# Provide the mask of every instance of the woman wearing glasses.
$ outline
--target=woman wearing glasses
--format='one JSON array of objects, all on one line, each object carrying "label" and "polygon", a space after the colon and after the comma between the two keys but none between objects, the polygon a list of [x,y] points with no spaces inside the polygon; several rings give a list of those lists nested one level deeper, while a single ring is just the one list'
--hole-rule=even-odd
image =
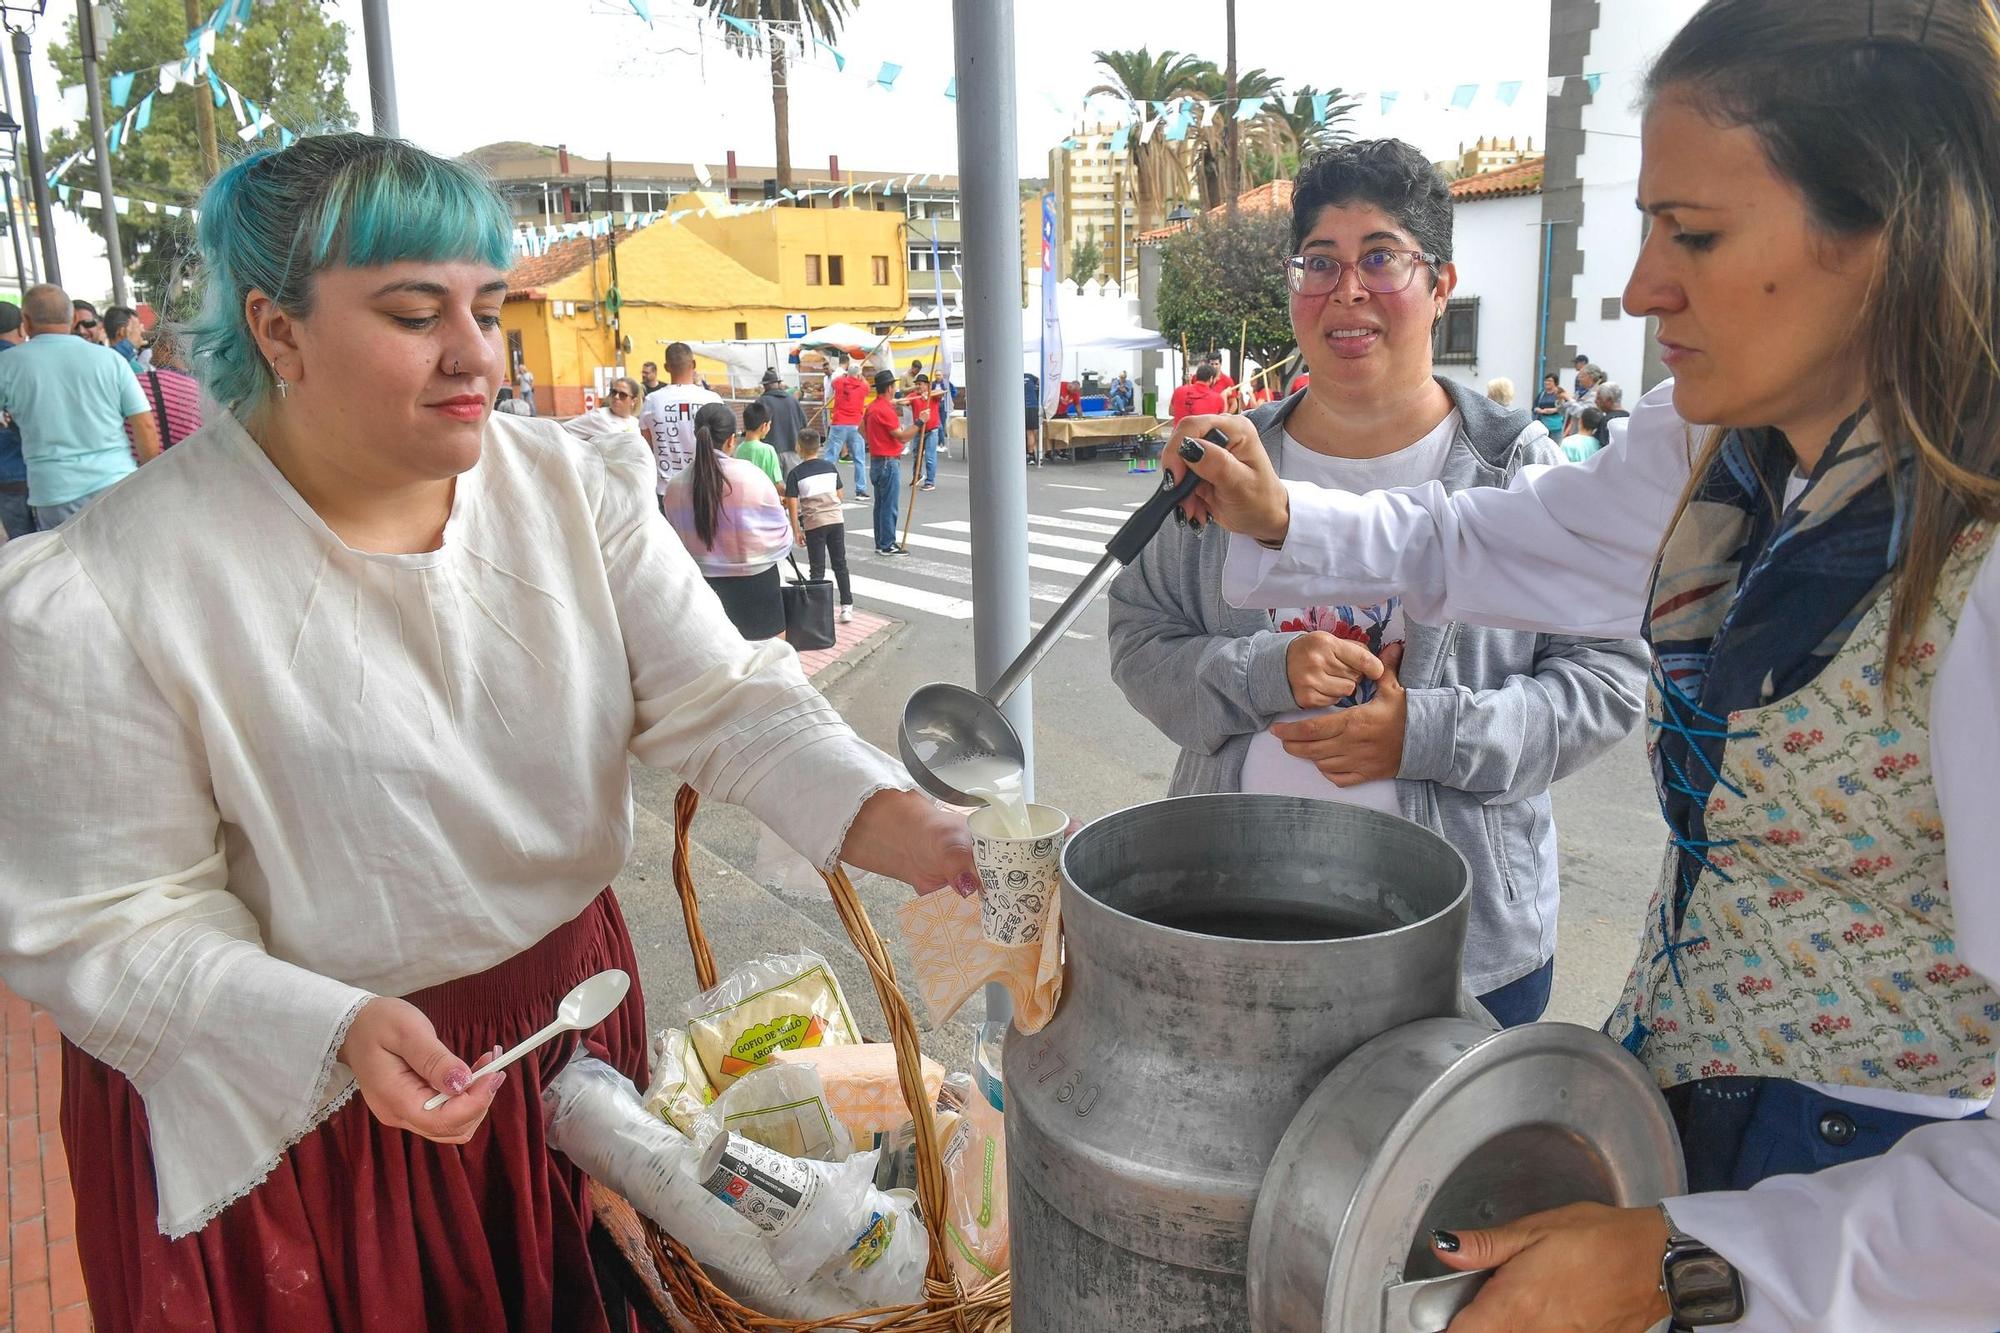
[{"label": "woman wearing glasses", "polygon": [[1674,378],[1642,399],[1622,438],[1586,463],[1528,476],[1508,490],[1444,495],[1435,486],[1358,498],[1286,485],[1239,422],[1228,449],[1188,449],[1207,485],[1189,503],[1230,527],[1229,592],[1245,599],[1401,590],[1419,612],[1532,628],[1645,633],[1653,649],[1653,764],[1671,842],[1631,975],[1607,1028],[1649,1067],[1678,1117],[1693,1192],[1656,1210],[1574,1206],[1489,1230],[1434,1237],[1446,1263],[1498,1270],[1452,1333],[1529,1329],[1640,1330],[1665,1317],[1759,1333],[1991,1333],[2000,1320],[2000,1126],[1989,1115],[2000,1021],[2000,687],[2000,361],[2000,16],[1991,0],[1712,0],[1671,42],[1650,71],[1636,199],[1651,225],[1623,299],[1628,313],[1654,319]]},{"label": "woman wearing glasses", "polygon": [[638,413],[643,397],[639,384],[631,378],[621,377],[612,381],[603,404],[564,423],[564,428],[577,437],[598,446],[619,461],[649,468],[653,465],[652,451],[638,425]]},{"label": "woman wearing glasses", "polygon": [[[1406,620],[1394,589],[1366,599],[1281,598],[1239,610],[1223,604],[1224,540],[1201,540],[1200,529],[1165,531],[1113,585],[1110,627],[1113,673],[1132,704],[1182,747],[1172,794],[1242,791],[1292,794],[1369,806],[1423,823],[1453,842],[1475,876],[1465,982],[1504,1025],[1531,1022],[1545,1010],[1553,978],[1558,886],[1548,784],[1589,762],[1632,731],[1643,712],[1644,652],[1637,640],[1584,639]],[[1431,330],[1453,287],[1451,194],[1445,180],[1412,145],[1390,140],[1345,145],[1309,163],[1294,185],[1291,317],[1310,385],[1248,417],[1286,479],[1356,493],[1441,480],[1448,491],[1505,485],[1524,464],[1561,459],[1546,431],[1526,414],[1433,375]],[[1389,668],[1371,680],[1359,668],[1380,659]]]}]

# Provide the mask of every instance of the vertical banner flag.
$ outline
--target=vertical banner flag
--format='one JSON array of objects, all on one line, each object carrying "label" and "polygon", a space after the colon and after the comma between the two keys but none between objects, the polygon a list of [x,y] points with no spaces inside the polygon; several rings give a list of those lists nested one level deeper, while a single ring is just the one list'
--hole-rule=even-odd
[{"label": "vertical banner flag", "polygon": [[932,368],[934,380],[943,385],[947,394],[946,403],[949,407],[953,366],[949,342],[949,335],[942,283],[942,271],[937,234],[940,228],[934,219],[931,225],[931,267],[933,272],[939,340],[938,352]]},{"label": "vertical banner flag", "polygon": [[1380,104],[1380,115],[1387,116],[1397,101],[1399,94],[1394,91],[1386,91],[1379,94]]},{"label": "vertical banner flag", "polygon": [[1311,102],[1314,124],[1323,125],[1327,123],[1329,112],[1331,93],[1317,93],[1312,96]]},{"label": "vertical banner flag", "polygon": [[1053,408],[1059,388],[1063,362],[1062,338],[1058,308],[1058,282],[1055,269],[1057,216],[1055,194],[1046,191],[1042,197],[1042,373],[1041,403],[1044,416]]}]

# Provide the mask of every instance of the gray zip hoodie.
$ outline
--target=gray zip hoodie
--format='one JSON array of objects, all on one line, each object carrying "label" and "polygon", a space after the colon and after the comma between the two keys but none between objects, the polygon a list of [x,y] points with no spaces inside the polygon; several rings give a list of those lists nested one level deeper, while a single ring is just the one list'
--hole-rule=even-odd
[{"label": "gray zip hoodie", "polygon": [[[1396,787],[1403,815],[1445,836],[1469,861],[1473,886],[1464,985],[1477,996],[1534,972],[1556,949],[1558,891],[1556,844],[1548,786],[1598,757],[1632,731],[1642,717],[1648,656],[1641,641],[1574,638],[1460,625],[1424,626],[1410,619],[1400,678],[1408,693],[1404,753]],[[1227,534],[1168,525],[1111,587],[1110,652],[1113,675],[1130,704],[1182,748],[1169,788],[1171,795],[1237,791],[1251,737],[1296,707],[1286,665],[1292,634],[1275,632],[1265,610],[1230,608],[1221,597]],[[1447,491],[1506,484],[1521,465],[1562,461],[1546,430],[1525,411],[1505,408],[1454,382],[1441,379],[1462,420],[1442,467]],[[1282,425],[1304,392],[1249,414],[1276,464]]]}]

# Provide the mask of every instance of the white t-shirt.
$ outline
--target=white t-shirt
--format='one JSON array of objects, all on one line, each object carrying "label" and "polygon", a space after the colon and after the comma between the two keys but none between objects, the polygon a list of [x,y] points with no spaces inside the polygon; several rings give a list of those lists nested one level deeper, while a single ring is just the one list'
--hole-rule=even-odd
[{"label": "white t-shirt", "polygon": [[[1375,458],[1353,459],[1319,454],[1281,434],[1281,476],[1286,480],[1354,493],[1421,484],[1437,478],[1461,421],[1455,408],[1427,435],[1401,450]],[[1394,814],[1401,813],[1393,778],[1342,788],[1335,785],[1309,760],[1291,755],[1268,729],[1253,735],[1241,775],[1241,791],[1306,796],[1356,804]],[[1379,656],[1389,645],[1405,642],[1406,632],[1400,597],[1370,606],[1332,606],[1270,608],[1273,629],[1287,632],[1321,630],[1364,642]],[[1363,680],[1349,702],[1328,709],[1288,712],[1279,721],[1295,721],[1372,700],[1375,683]]]},{"label": "white t-shirt", "polygon": [[668,481],[692,461],[695,447],[694,416],[702,405],[722,402],[718,395],[696,384],[681,385],[665,384],[646,396],[639,418],[640,430],[652,447],[657,463],[656,494],[664,495]]}]

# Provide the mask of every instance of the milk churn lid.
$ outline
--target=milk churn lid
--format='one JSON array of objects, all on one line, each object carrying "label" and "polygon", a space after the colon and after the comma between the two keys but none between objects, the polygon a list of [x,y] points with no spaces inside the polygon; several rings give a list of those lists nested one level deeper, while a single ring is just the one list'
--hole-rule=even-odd
[{"label": "milk churn lid", "polygon": [[1253,1328],[1262,1333],[1435,1333],[1474,1296],[1482,1277],[1450,1277],[1429,1246],[1430,1231],[1486,1228],[1568,1203],[1591,1201],[1624,1207],[1650,1204],[1684,1191],[1685,1173],[1676,1129],[1654,1080],[1628,1052],[1596,1031],[1567,1023],[1539,1023],[1499,1032],[1465,1018],[1436,1018],[1405,1024],[1369,1041],[1333,1068],[1292,1121],[1263,1178],[1251,1229],[1248,1282]]}]

